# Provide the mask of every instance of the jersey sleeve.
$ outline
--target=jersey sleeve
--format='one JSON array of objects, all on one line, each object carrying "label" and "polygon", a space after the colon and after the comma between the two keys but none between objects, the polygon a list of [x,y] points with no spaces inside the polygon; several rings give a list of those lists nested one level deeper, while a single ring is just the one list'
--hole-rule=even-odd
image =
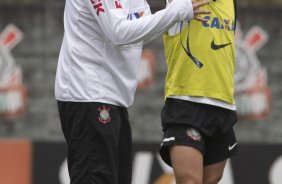
[{"label": "jersey sleeve", "polygon": [[[129,20],[128,16],[131,10],[132,9],[127,7],[123,8],[118,0],[84,0],[89,9],[94,17],[97,21],[105,35],[107,39],[116,45],[123,44],[131,44],[146,40],[150,40],[166,31],[170,27],[177,22],[185,20],[189,20],[193,18],[193,11],[192,4],[191,0],[178,0],[171,3],[164,9],[153,14],[146,15],[138,19]],[[140,9],[144,9],[146,12],[145,8],[148,4],[140,5]]]}]

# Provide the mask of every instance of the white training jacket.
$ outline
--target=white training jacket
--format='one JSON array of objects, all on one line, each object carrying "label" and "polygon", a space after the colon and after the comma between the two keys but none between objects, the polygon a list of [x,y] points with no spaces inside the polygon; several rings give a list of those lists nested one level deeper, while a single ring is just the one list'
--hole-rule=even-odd
[{"label": "white training jacket", "polygon": [[193,10],[191,0],[176,0],[164,9],[152,15],[147,0],[66,0],[64,16],[64,26],[65,32],[59,58],[57,69],[55,87],[55,95],[56,99],[61,101],[82,102],[101,102],[126,107],[132,105],[138,80],[139,62],[140,64],[143,43],[151,40],[166,31],[177,22],[185,20],[189,20],[193,18]]}]

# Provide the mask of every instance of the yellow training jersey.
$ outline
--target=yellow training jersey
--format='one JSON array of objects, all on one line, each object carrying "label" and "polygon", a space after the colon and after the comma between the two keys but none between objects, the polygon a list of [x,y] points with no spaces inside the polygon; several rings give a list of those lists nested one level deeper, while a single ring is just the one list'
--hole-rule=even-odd
[{"label": "yellow training jersey", "polygon": [[[183,27],[180,38],[180,32],[170,37],[166,32],[163,36],[167,64],[168,68],[165,89],[165,96],[188,96],[207,97],[221,100],[231,104],[235,104],[233,96],[234,92],[234,81],[235,55],[234,37],[235,13],[233,0],[213,0],[209,5],[202,8],[203,9],[212,10],[211,14],[204,16],[210,21],[204,23],[194,20],[190,21],[190,29],[187,24]],[[199,68],[187,55],[181,45],[180,39],[181,40],[185,48],[188,34],[189,31],[189,47],[193,56],[203,63],[203,67]]]}]

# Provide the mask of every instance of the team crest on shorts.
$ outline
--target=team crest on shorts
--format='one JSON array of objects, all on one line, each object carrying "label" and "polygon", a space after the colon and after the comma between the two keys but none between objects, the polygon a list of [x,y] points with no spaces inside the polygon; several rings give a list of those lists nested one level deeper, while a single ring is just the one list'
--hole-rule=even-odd
[{"label": "team crest on shorts", "polygon": [[191,138],[192,140],[196,141],[200,141],[201,140],[201,136],[200,132],[193,128],[191,128],[186,131],[187,136]]},{"label": "team crest on shorts", "polygon": [[110,107],[107,108],[104,104],[103,106],[98,108],[98,111],[100,111],[99,117],[98,118],[99,122],[104,123],[102,124],[106,124],[111,121],[111,117],[109,111],[110,111]]}]

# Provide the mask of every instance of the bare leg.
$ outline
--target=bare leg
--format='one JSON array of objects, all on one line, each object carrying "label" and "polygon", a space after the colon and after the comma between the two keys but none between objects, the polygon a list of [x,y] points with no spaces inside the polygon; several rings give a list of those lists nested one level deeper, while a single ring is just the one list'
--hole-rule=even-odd
[{"label": "bare leg", "polygon": [[203,176],[203,158],[202,153],[198,150],[192,147],[190,147],[177,145],[170,148],[170,156],[177,184],[202,184]]},{"label": "bare leg", "polygon": [[209,165],[204,167],[203,182],[203,184],[218,184],[218,183],[222,177],[223,176],[223,172],[226,164],[226,160],[222,161],[215,164]]}]

